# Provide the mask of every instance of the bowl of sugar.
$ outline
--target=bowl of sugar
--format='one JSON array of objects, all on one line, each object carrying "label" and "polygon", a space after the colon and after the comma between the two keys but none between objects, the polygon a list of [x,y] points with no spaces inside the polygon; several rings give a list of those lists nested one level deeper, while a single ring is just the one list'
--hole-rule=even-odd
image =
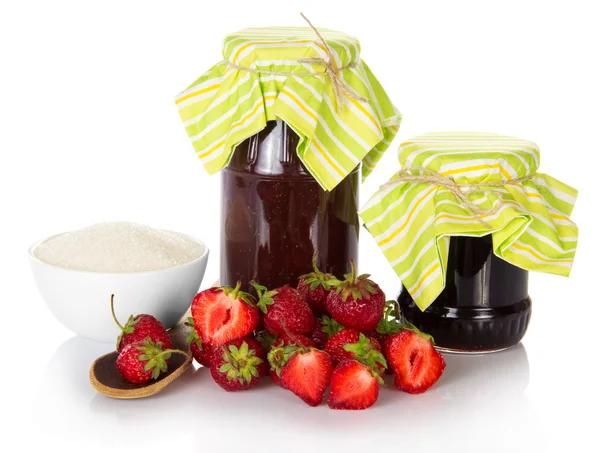
[{"label": "bowl of sugar", "polygon": [[187,311],[202,282],[208,259],[208,248],[199,240],[187,235],[170,231],[154,229],[146,226],[128,222],[112,222],[96,224],[83,229],[55,235],[37,242],[29,248],[29,259],[35,281],[46,304],[55,317],[65,326],[77,334],[97,341],[114,342],[121,331],[112,318],[109,299],[113,293],[116,318],[124,325],[130,315],[146,313],[155,316],[168,329],[178,322]]}]

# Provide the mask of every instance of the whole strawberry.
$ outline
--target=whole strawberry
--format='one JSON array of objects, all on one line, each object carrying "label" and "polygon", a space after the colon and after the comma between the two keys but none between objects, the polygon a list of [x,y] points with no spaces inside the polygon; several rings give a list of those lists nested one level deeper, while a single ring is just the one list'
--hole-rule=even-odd
[{"label": "whole strawberry", "polygon": [[286,335],[283,335],[274,341],[268,353],[267,357],[270,367],[269,373],[272,380],[276,385],[284,387],[283,386],[280,379],[281,370],[289,358],[291,353],[296,352],[296,348],[289,346],[315,347],[314,342],[309,338],[300,334],[296,334],[291,337]]},{"label": "whole strawberry", "polygon": [[164,349],[161,342],[153,342],[149,337],[136,343],[130,343],[123,347],[118,356],[116,362],[116,366],[119,373],[129,382],[137,384],[142,384],[148,382],[152,379],[157,379],[161,374],[166,372],[168,368],[167,362],[172,353],[177,353],[186,354],[181,351],[169,349]]},{"label": "whole strawberry", "polygon": [[365,333],[374,331],[382,317],[385,303],[385,295],[376,283],[368,279],[369,275],[367,274],[356,276],[356,262],[351,258],[352,273],[345,275],[345,280],[339,283],[334,290],[329,293],[326,303],[326,309],[335,321],[348,328],[352,328]]},{"label": "whole strawberry", "polygon": [[331,390],[327,402],[330,408],[342,410],[361,410],[370,407],[377,401],[379,393],[379,387],[383,382],[382,378],[370,367],[356,360],[344,360],[337,365],[333,372],[331,379]]},{"label": "whole strawberry", "polygon": [[193,300],[191,310],[194,327],[203,344],[213,346],[219,346],[229,341],[247,336],[257,327],[259,320],[259,313],[254,297],[248,293],[240,291],[241,282],[237,282],[236,287],[216,287],[205,290],[197,294]]},{"label": "whole strawberry", "polygon": [[395,383],[396,387],[406,392],[414,394],[422,393],[429,389],[441,376],[446,366],[443,356],[434,348],[432,337],[421,332],[412,325],[403,325],[401,332],[393,335],[386,341],[386,354],[389,365],[395,375]]},{"label": "whole strawberry", "polygon": [[149,337],[155,343],[160,342],[164,348],[171,348],[172,344],[171,339],[167,331],[162,324],[153,316],[146,314],[139,314],[135,316],[131,315],[124,327],[120,324],[116,317],[114,309],[114,293],[110,300],[110,305],[112,316],[115,322],[122,331],[117,340],[116,349],[119,353],[127,344],[137,343]]},{"label": "whole strawberry", "polygon": [[325,392],[330,383],[333,366],[331,359],[327,353],[318,349],[290,346],[289,348],[296,348],[296,351],[290,351],[288,360],[281,370],[281,379],[282,385],[311,406],[317,406],[322,402]]},{"label": "whole strawberry", "polygon": [[188,317],[188,321],[186,322],[186,326],[191,327],[190,332],[186,338],[186,344],[188,344],[193,357],[200,365],[205,366],[209,366],[209,345],[203,345],[202,341],[199,336],[194,327],[193,317]]},{"label": "whole strawberry", "polygon": [[338,363],[345,360],[354,359],[360,360],[382,372],[386,369],[387,364],[381,350],[381,346],[375,339],[365,335],[357,330],[345,328],[330,338],[325,345],[325,350],[331,357],[334,364]]},{"label": "whole strawberry", "polygon": [[245,337],[232,340],[218,347],[212,349],[210,355],[210,368],[211,374],[216,383],[227,391],[234,391],[247,390],[257,385],[261,377],[265,376],[267,371],[267,360],[265,351],[258,341],[249,337]]},{"label": "whole strawberry", "polygon": [[299,281],[297,287],[298,292],[303,296],[315,315],[319,316],[325,313],[325,303],[332,286],[340,282],[334,275],[321,272],[317,266],[317,253],[314,253],[312,262],[314,271],[299,277]]},{"label": "whole strawberry", "polygon": [[328,339],[338,332],[344,327],[326,315],[324,315],[316,319],[315,326],[311,332],[310,336],[318,349],[323,349]]},{"label": "whole strawberry", "polygon": [[278,335],[291,333],[294,334],[304,334],[309,333],[313,330],[315,323],[315,318],[308,304],[296,289],[286,286],[270,291],[265,287],[252,282],[257,292],[259,298],[258,305],[263,314],[263,322],[264,326],[271,334]]}]

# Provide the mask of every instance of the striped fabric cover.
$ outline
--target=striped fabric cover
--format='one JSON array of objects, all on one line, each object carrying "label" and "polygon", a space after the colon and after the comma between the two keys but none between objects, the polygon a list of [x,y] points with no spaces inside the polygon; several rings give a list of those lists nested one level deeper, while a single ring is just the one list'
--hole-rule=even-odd
[{"label": "striped fabric cover", "polygon": [[342,112],[338,112],[331,81],[328,76],[320,75],[307,77],[252,73],[229,66],[228,62],[244,67],[278,72],[323,73],[324,67],[318,64],[297,63],[299,58],[312,57],[326,58],[325,50],[311,28],[282,27],[278,28],[250,28],[227,36],[223,48],[224,61],[217,64],[176,97],[176,103],[182,120],[198,156],[209,174],[213,174],[227,165],[237,144],[263,129],[269,120],[282,119],[301,136],[297,151],[302,161],[324,189],[331,190],[362,161],[363,178],[369,175],[397,132],[401,117],[378,82],[365,63],[360,60],[360,46],[356,39],[343,33],[325,29],[319,30],[332,50],[337,68],[357,62],[357,66],[340,72],[341,76],[356,93],[369,100],[363,103],[344,95]]},{"label": "striped fabric cover", "polygon": [[[547,175],[537,172],[540,160],[539,149],[534,143],[516,138],[484,133],[431,133],[411,139],[400,146],[400,161],[403,168],[424,167],[461,183],[500,182],[534,175],[531,179],[516,185],[488,188],[502,193],[502,204],[496,213],[483,218],[488,228],[457,202],[456,197],[445,188],[424,183],[401,183],[383,188],[371,198],[360,214],[367,227],[418,306],[423,310],[430,305],[444,288],[450,236],[482,236],[492,233],[494,251],[497,256],[521,268],[568,276],[574,258],[578,235],[578,228],[569,218],[577,196],[576,190]],[[489,210],[501,201],[496,192],[469,194],[470,199],[484,210]]]}]

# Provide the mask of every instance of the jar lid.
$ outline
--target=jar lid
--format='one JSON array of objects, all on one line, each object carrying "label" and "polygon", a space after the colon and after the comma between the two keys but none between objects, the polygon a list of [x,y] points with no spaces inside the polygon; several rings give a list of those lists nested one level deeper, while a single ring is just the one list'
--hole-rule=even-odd
[{"label": "jar lid", "polygon": [[249,28],[230,35],[224,40],[223,55],[225,59],[212,68],[175,98],[179,113],[197,154],[208,173],[213,174],[227,165],[237,144],[262,130],[268,121],[281,119],[293,128],[300,138],[297,148],[298,155],[306,167],[325,190],[331,190],[362,162],[364,179],[370,174],[398,131],[401,116],[369,68],[360,58],[360,44],[355,38],[343,33],[326,29],[318,29],[310,27]]},{"label": "jar lid", "polygon": [[444,288],[450,236],[492,236],[494,253],[500,258],[523,269],[568,276],[574,259],[578,236],[577,226],[569,218],[578,195],[575,189],[547,175],[538,172],[540,156],[538,147],[533,142],[496,134],[467,132],[425,134],[400,144],[400,159],[403,169],[382,186],[360,212],[360,216],[419,308],[423,310],[429,306]]}]

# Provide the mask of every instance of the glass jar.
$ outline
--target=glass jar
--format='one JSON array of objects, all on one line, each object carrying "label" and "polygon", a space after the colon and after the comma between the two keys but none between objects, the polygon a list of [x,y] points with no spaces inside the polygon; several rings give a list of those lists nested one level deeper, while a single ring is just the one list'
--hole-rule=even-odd
[{"label": "glass jar", "polygon": [[523,337],[528,326],[531,314],[531,300],[528,295],[528,272],[499,258],[493,252],[492,235],[480,237],[457,236],[450,239],[445,288],[430,306],[423,311],[418,308],[407,291],[401,290],[398,300],[402,314],[412,323],[422,330],[432,335],[438,348],[452,352],[479,353],[502,350],[517,344]]},{"label": "glass jar", "polygon": [[357,212],[360,164],[332,191],[325,191],[301,163],[296,150],[300,138],[283,120],[268,121],[265,128],[237,146],[228,165],[222,170],[221,253],[220,281],[222,285],[234,286],[238,280],[242,281],[242,289],[251,291],[249,283],[253,280],[269,288],[275,288],[286,284],[295,285],[299,276],[310,271],[313,253],[318,252],[317,263],[321,270],[340,276],[350,271],[349,258],[357,259],[359,224]]}]

